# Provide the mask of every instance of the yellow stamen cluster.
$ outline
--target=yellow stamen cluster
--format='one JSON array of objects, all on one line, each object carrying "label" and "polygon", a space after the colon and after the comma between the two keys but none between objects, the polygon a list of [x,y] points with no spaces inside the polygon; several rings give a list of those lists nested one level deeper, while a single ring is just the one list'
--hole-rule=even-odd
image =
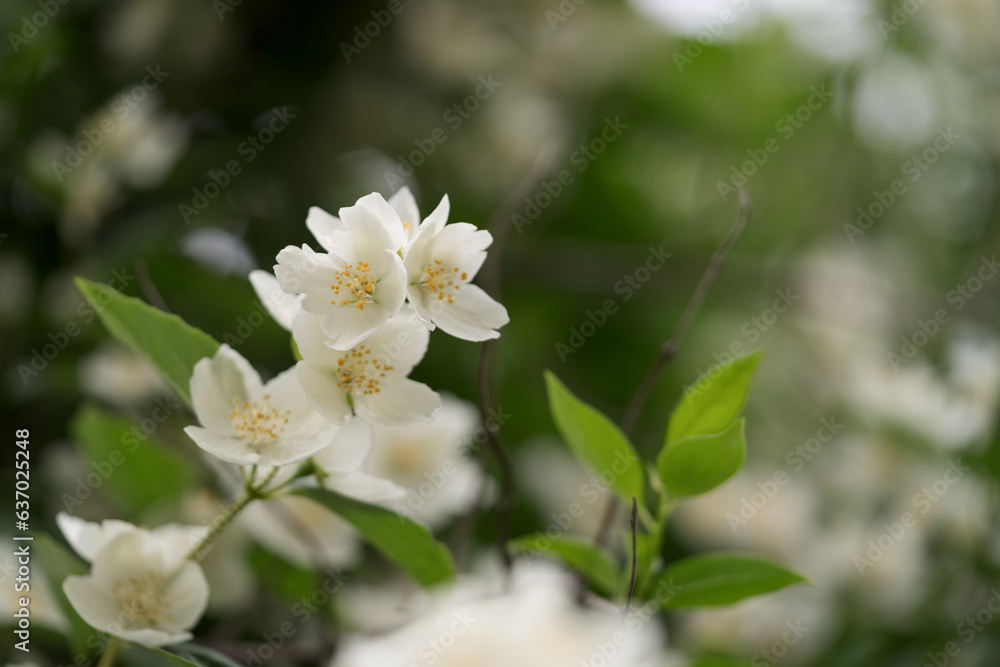
[{"label": "yellow stamen cluster", "polygon": [[162,574],[151,570],[143,577],[131,576],[124,580],[117,580],[112,587],[112,593],[128,618],[127,626],[138,625],[155,626],[161,620],[170,618],[171,603],[166,598],[165,588],[166,580]]},{"label": "yellow stamen cluster", "polygon": [[[356,266],[346,263],[344,269],[336,272],[336,282],[330,286],[336,296],[350,296],[339,300],[339,305],[349,305],[354,304],[360,310],[364,310],[366,304],[374,301],[374,294],[378,280],[371,275],[370,265],[366,262],[358,262]],[[338,299],[334,299],[329,303],[338,305]]]},{"label": "yellow stamen cluster", "polygon": [[336,371],[338,386],[347,391],[364,395],[380,393],[380,381],[393,367],[380,360],[367,345],[362,344],[346,352],[338,359]]},{"label": "yellow stamen cluster", "polygon": [[256,401],[241,403],[239,398],[233,398],[233,409],[230,415],[231,424],[244,440],[252,444],[262,444],[276,441],[286,425],[289,421],[290,409],[280,413],[269,405],[270,395],[265,394],[260,403]]},{"label": "yellow stamen cluster", "polygon": [[464,272],[459,273],[459,268],[455,267],[449,270],[444,267],[441,260],[435,259],[432,264],[427,266],[419,283],[421,288],[437,296],[438,300],[454,303],[454,292],[459,290],[462,282],[468,280],[468,274]]}]

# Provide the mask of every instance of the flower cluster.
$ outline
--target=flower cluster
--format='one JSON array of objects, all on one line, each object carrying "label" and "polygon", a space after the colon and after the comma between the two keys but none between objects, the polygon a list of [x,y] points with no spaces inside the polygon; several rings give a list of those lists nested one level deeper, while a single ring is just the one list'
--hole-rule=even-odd
[{"label": "flower cluster", "polygon": [[[112,519],[96,525],[62,514],[57,520],[68,542],[93,566],[89,576],[67,578],[63,588],[74,609],[93,627],[129,641],[155,646],[185,641],[208,605],[209,587],[198,560],[243,507],[266,524],[264,506],[315,519],[296,527],[319,530],[341,519],[306,498],[276,493],[289,484],[330,490],[366,503],[397,507],[410,491],[395,483],[420,484],[417,468],[404,475],[391,462],[416,445],[425,444],[428,450],[403,457],[440,465],[468,480],[479,477],[446,460],[459,442],[425,442],[434,433],[455,436],[471,432],[477,420],[451,399],[439,420],[442,398],[428,387],[407,377],[427,351],[430,333],[436,327],[466,340],[481,341],[499,336],[496,330],[508,321],[506,310],[470,282],[483,264],[491,236],[464,222],[447,225],[448,197],[422,222],[413,197],[405,187],[388,201],[377,194],[368,195],[335,217],[313,207],[305,223],[325,252],[291,246],[278,253],[275,274],[251,272],[250,281],[276,321],[290,332],[301,361],[266,382],[245,358],[226,344],[193,366],[189,395],[199,423],[184,430],[218,467],[235,464],[242,474],[244,491],[218,523],[203,527],[164,526],[152,531]],[[303,554],[290,531],[261,530],[263,541],[281,545],[300,562],[332,562],[322,554]],[[438,521],[450,512],[446,498],[432,515]],[[365,465],[377,441],[383,443],[375,464]],[[398,441],[387,434],[413,430],[412,437]],[[332,551],[352,552],[349,540]]]}]

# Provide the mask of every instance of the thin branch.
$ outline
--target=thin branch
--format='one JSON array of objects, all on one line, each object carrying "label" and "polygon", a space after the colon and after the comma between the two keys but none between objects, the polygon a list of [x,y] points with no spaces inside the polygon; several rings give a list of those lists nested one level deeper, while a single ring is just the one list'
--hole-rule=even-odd
[{"label": "thin branch", "polygon": [[632,548],[631,572],[626,601],[621,613],[624,617],[632,613],[632,608],[631,604],[635,586],[637,566],[637,518],[638,514],[637,497],[633,495],[632,502],[632,507],[630,523]]},{"label": "thin branch", "polygon": [[145,262],[140,259],[136,259],[133,263],[141,291],[146,301],[162,311],[167,313],[171,312],[160,293],[156,287],[152,279]]},{"label": "thin branch", "polygon": [[653,389],[669,363],[676,355],[709,293],[729,252],[743,232],[751,216],[752,209],[748,191],[742,186],[739,191],[740,211],[736,221],[726,238],[712,257],[708,266],[686,307],[671,337],[661,348],[660,354],[639,385],[628,404],[621,423],[622,430],[628,436],[632,435],[639,417]]},{"label": "thin branch", "polygon": [[[739,191],[740,212],[728,235],[712,257],[707,268],[689,301],[672,335],[661,347],[659,355],[642,380],[631,398],[620,423],[622,431],[629,439],[633,434],[639,417],[662,374],[676,355],[721,270],[727,255],[743,232],[749,221],[752,213],[752,207],[749,192],[742,186]],[[612,495],[606,504],[604,513],[594,539],[594,545],[599,546],[604,543],[618,509],[618,499]]]}]

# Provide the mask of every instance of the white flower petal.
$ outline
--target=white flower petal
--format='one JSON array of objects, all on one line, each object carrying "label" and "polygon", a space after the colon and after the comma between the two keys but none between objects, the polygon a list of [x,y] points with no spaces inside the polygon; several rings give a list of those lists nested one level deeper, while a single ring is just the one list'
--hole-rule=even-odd
[{"label": "white flower petal", "polygon": [[246,442],[236,436],[224,436],[197,426],[187,426],[183,431],[201,448],[210,454],[227,462],[245,465],[253,465],[258,464],[261,458],[260,452],[255,449],[251,449]]},{"label": "white flower petal", "polygon": [[407,186],[403,186],[389,198],[388,203],[398,215],[403,226],[404,231],[407,238],[411,238],[413,234],[421,223],[419,210],[414,197],[410,190]]},{"label": "white flower petal", "polygon": [[[395,252],[403,245],[395,242],[401,238],[393,238],[402,234],[402,224],[399,220],[398,216],[379,194],[375,193],[359,201],[355,206],[340,208],[340,217],[348,233],[335,235],[336,250],[332,252],[352,263],[363,262],[371,262],[373,258],[380,256],[385,249]],[[396,232],[391,231],[392,226],[399,226]],[[382,220],[389,215],[389,220]]]},{"label": "white flower petal", "polygon": [[195,365],[190,385],[193,406],[200,423],[207,428],[219,434],[236,434],[229,416],[236,398],[239,402],[254,400],[262,393],[262,385],[260,377],[247,360],[223,343],[214,357],[202,359]]},{"label": "white flower petal", "polygon": [[73,608],[88,625],[102,632],[109,632],[110,628],[122,626],[122,608],[119,602],[110,595],[110,591],[96,584],[92,576],[68,576],[63,583],[63,590]]},{"label": "white flower petal", "polygon": [[427,309],[433,321],[444,331],[455,337],[470,341],[480,341],[497,338],[501,335],[496,330],[509,322],[509,317],[504,306],[494,300],[480,288],[471,284],[464,284],[454,297],[454,303],[448,303],[431,299]]},{"label": "white flower petal", "polygon": [[59,512],[56,517],[57,524],[66,539],[75,551],[88,562],[93,560],[97,552],[108,542],[116,536],[124,532],[135,530],[135,526],[126,522],[115,520],[106,520],[99,524],[86,521],[63,512]]},{"label": "white flower petal", "polygon": [[121,533],[102,546],[94,558],[91,574],[96,585],[110,591],[115,582],[132,576],[143,577],[151,570],[158,572],[167,570],[161,543],[148,531],[136,528],[130,531]]},{"label": "white flower petal", "polygon": [[328,473],[357,470],[361,468],[371,450],[372,444],[372,432],[370,424],[357,417],[353,417],[341,428],[331,444],[313,456],[313,461],[324,471]]},{"label": "white flower petal", "polygon": [[296,367],[300,382],[310,403],[321,415],[334,424],[343,424],[353,414],[347,399],[347,392],[339,386],[335,378],[306,362],[299,362]]},{"label": "white flower petal", "polygon": [[[356,205],[365,207],[372,211],[378,218],[391,239],[391,249],[398,252],[406,242],[408,237],[398,211],[378,193],[373,193],[359,199]],[[415,226],[418,221],[412,222]]]},{"label": "white flower petal", "polygon": [[301,304],[303,309],[318,314],[328,312],[333,295],[330,286],[337,279],[337,268],[341,258],[329,255],[316,253],[304,244],[301,248],[290,246],[279,252],[274,270],[277,281],[282,290],[290,294],[304,293]]},{"label": "white flower petal", "polygon": [[336,432],[332,429],[312,434],[286,438],[267,443],[255,444],[236,438],[221,436],[194,426],[185,427],[185,432],[204,450],[222,460],[241,465],[284,466],[300,462],[328,445]]},{"label": "white flower petal", "polygon": [[265,395],[269,395],[269,403],[271,408],[281,414],[287,414],[288,421],[278,435],[282,438],[287,438],[316,432],[327,428],[326,420],[313,409],[307,400],[294,366],[279,374],[267,383],[263,389]]},{"label": "white flower petal", "polygon": [[259,299],[273,319],[283,328],[290,331],[292,322],[295,315],[300,312],[303,295],[294,295],[284,292],[279,285],[277,280],[273,274],[260,270],[255,270],[249,273],[249,279]]},{"label": "white flower petal", "polygon": [[334,472],[324,479],[324,487],[343,495],[365,502],[387,506],[396,501],[406,496],[406,491],[390,480],[354,471],[341,472]]},{"label": "white flower petal", "polygon": [[408,375],[412,370],[424,357],[428,348],[430,333],[427,327],[420,322],[412,308],[404,307],[397,316],[391,319],[365,342],[382,365],[392,366],[391,374],[400,377]]},{"label": "white flower petal", "polygon": [[374,425],[394,429],[402,429],[430,422],[441,403],[440,396],[424,384],[405,378],[392,383],[386,384],[379,393],[355,397],[355,410],[359,416]]},{"label": "white flower petal", "polygon": [[378,329],[391,317],[398,313],[406,298],[406,272],[401,259],[397,254],[389,250],[381,250],[371,261],[378,261],[378,266],[372,266],[372,271],[377,277],[372,302],[355,305],[351,303],[338,305],[327,312],[320,325],[327,337],[326,345],[338,350],[347,350],[362,342]]},{"label": "white flower petal", "polygon": [[307,312],[301,312],[293,321],[292,330],[293,336],[302,358],[320,369],[331,370],[336,368],[337,360],[342,356],[341,352],[334,350],[325,344],[326,336],[322,329],[323,317]]},{"label": "white flower petal", "polygon": [[450,211],[450,202],[447,194],[444,194],[439,204],[427,217],[421,224],[425,225],[433,229],[434,233],[440,232],[445,225]]},{"label": "white flower petal", "polygon": [[329,251],[332,247],[331,242],[333,233],[339,231],[344,231],[345,227],[341,220],[335,216],[318,207],[312,206],[307,213],[306,226],[323,248]]},{"label": "white flower petal", "polygon": [[201,567],[193,561],[186,561],[180,567],[166,585],[166,594],[171,604],[169,617],[164,620],[164,629],[175,631],[181,631],[194,626],[205,612],[209,597],[209,586]]},{"label": "white flower petal", "polygon": [[164,646],[188,641],[194,637],[190,632],[184,632],[170,633],[150,628],[136,630],[126,630],[121,632],[118,636],[127,641],[148,646]]}]

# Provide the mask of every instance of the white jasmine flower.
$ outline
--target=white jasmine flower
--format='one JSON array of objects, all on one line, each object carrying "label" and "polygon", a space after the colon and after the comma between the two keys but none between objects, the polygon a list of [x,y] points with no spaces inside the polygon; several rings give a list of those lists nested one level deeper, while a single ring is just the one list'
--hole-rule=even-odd
[{"label": "white jasmine flower", "polygon": [[123,521],[111,519],[98,523],[90,522],[60,511],[56,518],[56,522],[68,543],[86,561],[93,562],[100,551],[114,539],[123,534],[137,531],[145,533],[158,545],[167,565],[171,567],[180,565],[194,546],[204,538],[208,530],[207,526],[191,526],[176,524],[166,524],[151,531]]},{"label": "white jasmine flower", "polygon": [[[408,187],[404,186],[390,197],[387,202],[377,192],[360,199],[357,204],[367,208],[377,215],[393,242],[396,251],[400,252],[414,236],[418,228],[425,224],[445,223],[449,210],[449,201],[447,195],[443,197],[437,208],[422,222],[415,199]],[[335,251],[334,233],[347,230],[341,219],[317,207],[310,207],[306,222],[307,227],[322,247],[328,251]]]},{"label": "white jasmine flower", "polygon": [[259,375],[245,359],[227,345],[222,345],[214,357],[201,359],[195,366],[190,385],[193,406],[202,427],[190,426],[184,430],[202,449],[225,461],[244,465],[283,466],[303,460],[331,443],[337,432],[307,403],[294,368],[285,371],[264,385]]},{"label": "white jasmine flower", "polygon": [[468,223],[445,224],[445,218],[437,217],[422,224],[407,250],[404,259],[407,275],[407,296],[422,321],[432,329],[436,326],[456,337],[472,341],[481,341],[499,337],[498,329],[510,321],[506,309],[477,286],[470,283],[486,259],[486,249],[493,242],[489,231],[479,229]]},{"label": "white jasmine flower", "polygon": [[297,313],[301,310],[302,294],[289,294],[284,292],[279,285],[277,280],[273,274],[262,270],[255,270],[249,273],[249,279],[258,297],[272,318],[284,329],[291,331],[291,323]]},{"label": "white jasmine flower", "polygon": [[293,321],[293,335],[303,359],[297,366],[299,379],[311,404],[332,423],[343,424],[353,412],[371,424],[389,428],[406,428],[430,421],[440,404],[440,397],[428,387],[407,377],[413,368],[425,355],[430,332],[421,325],[410,308],[390,320],[364,343],[345,351],[336,350],[328,345],[314,315],[304,311]]},{"label": "white jasmine flower", "polygon": [[406,297],[406,273],[398,251],[405,241],[402,224],[396,214],[379,195],[369,195],[354,206],[340,209],[340,221],[344,228],[330,231],[324,242],[328,245],[329,254],[317,254],[306,246],[285,248],[278,254],[275,274],[281,288],[289,294],[304,293],[302,307],[305,311],[322,316],[320,325],[334,348],[345,350],[355,346],[380,328],[387,320],[398,312]]},{"label": "white jasmine flower", "polygon": [[93,568],[88,576],[70,576],[63,582],[63,589],[73,607],[84,621],[96,629],[143,645],[158,646],[189,640],[192,636],[189,631],[200,619],[208,603],[209,587],[199,564],[189,560],[178,559],[175,551],[151,532],[133,527],[111,537],[93,555]]},{"label": "white jasmine flower", "polygon": [[395,509],[402,514],[414,516],[432,527],[439,527],[451,517],[464,511],[473,502],[481,487],[482,475],[478,465],[463,454],[463,447],[470,444],[480,422],[478,410],[472,404],[444,394],[441,408],[430,423],[405,430],[373,429],[374,445],[365,467],[368,472],[377,476],[388,478],[406,490],[406,498],[394,504]]},{"label": "white jasmine flower", "polygon": [[544,566],[519,564],[514,573],[511,589],[503,593],[499,580],[472,579],[461,582],[445,595],[424,608],[418,609],[413,622],[383,634],[346,636],[330,667],[405,667],[416,664],[434,664],[440,667],[510,667],[575,667],[579,665],[600,664],[609,667],[648,667],[672,664],[663,644],[663,638],[656,622],[644,622],[636,615],[624,622],[616,609],[598,610],[577,606],[571,578]]},{"label": "white jasmine flower", "polygon": [[321,471],[320,475],[323,486],[344,495],[366,502],[378,504],[385,504],[403,497],[406,491],[389,480],[363,473],[362,468],[372,449],[372,427],[361,418],[353,417],[341,430],[341,435],[334,444],[330,445],[313,456],[313,462]]}]

